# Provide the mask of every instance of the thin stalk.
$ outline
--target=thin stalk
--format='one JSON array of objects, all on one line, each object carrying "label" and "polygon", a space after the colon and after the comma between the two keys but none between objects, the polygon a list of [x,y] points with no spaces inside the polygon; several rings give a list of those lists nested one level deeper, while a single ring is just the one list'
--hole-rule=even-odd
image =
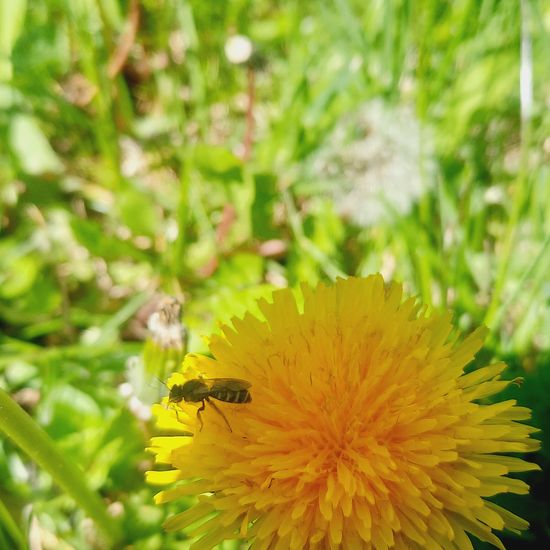
[{"label": "thin stalk", "polygon": [[176,216],[178,231],[177,237],[173,245],[171,272],[172,277],[176,280],[182,273],[185,264],[184,257],[187,245],[187,232],[190,221],[190,196],[191,176],[193,168],[193,156],[190,152],[188,147],[181,154],[179,160],[180,163],[179,194]]},{"label": "thin stalk", "polygon": [[[4,526],[5,530],[9,535],[19,550],[23,550],[27,548],[25,537],[19,528],[8,510],[1,499],[0,501],[0,524]],[[0,537],[0,547],[4,547],[1,545],[5,542]],[[5,548],[9,548],[6,544]],[[2,534],[0,529],[0,535]]]},{"label": "thin stalk", "polygon": [[[429,255],[424,252],[430,248],[430,241],[429,228],[433,227],[433,215],[431,211],[431,205],[430,194],[425,190],[420,200],[419,209],[421,225],[420,241],[424,246],[417,247],[417,258],[419,269],[419,279],[421,292],[424,303],[432,306],[432,287],[433,281],[432,270]],[[421,125],[420,147],[420,168],[421,178],[425,188],[428,189],[428,175],[426,167],[427,155],[425,149],[425,137],[424,118]]]},{"label": "thin stalk", "polygon": [[[425,128],[428,112],[430,89],[430,62],[431,48],[427,43],[429,35],[426,31],[429,27],[433,16],[428,9],[419,18],[417,31],[418,63],[416,76],[418,85],[417,104],[417,113],[421,122],[420,167],[422,181],[426,183],[427,173],[426,175]],[[422,298],[425,303],[432,305],[432,287],[433,281],[432,268],[428,255],[424,253],[422,246],[418,246],[414,252],[418,269],[417,274]],[[428,247],[430,238],[428,231],[433,225],[433,219],[430,194],[424,193],[419,202],[419,215],[422,234],[421,242]]]},{"label": "thin stalk", "polygon": [[521,213],[529,194],[528,168],[529,158],[529,145],[531,140],[532,128],[531,122],[532,114],[533,96],[532,51],[531,44],[529,6],[525,0],[521,2],[521,52],[520,85],[521,133],[520,167],[514,192],[511,210],[503,241],[502,249],[499,255],[499,261],[491,300],[484,319],[484,324],[491,329],[495,328],[497,315],[502,296],[512,252],[516,241],[517,228]]},{"label": "thin stalk", "polygon": [[443,196],[443,183],[439,177],[437,177],[435,182],[436,190],[437,210],[439,214],[439,221],[438,232],[439,230],[438,241],[439,253],[441,257],[443,266],[440,277],[441,291],[441,305],[443,309],[447,309],[448,305],[448,296],[450,285],[450,280],[448,270],[451,264],[451,255],[445,246],[445,230],[446,226],[445,211]]},{"label": "thin stalk", "polygon": [[[548,251],[550,248],[550,235],[548,235],[542,246],[540,251],[528,269],[524,273],[518,283],[515,291],[502,305],[495,314],[494,321],[495,326],[498,326],[503,316],[525,291],[526,286],[529,280],[535,279],[538,284],[532,284],[530,292],[526,295],[530,296],[529,302],[534,300],[540,285],[544,279],[544,274],[540,277],[536,276],[538,272],[547,273],[547,266],[549,258]],[[542,263],[545,259],[544,266],[546,267],[541,268]]]},{"label": "thin stalk", "polygon": [[50,362],[58,362],[64,360],[75,360],[84,361],[96,358],[109,353],[113,353],[114,349],[118,353],[130,355],[138,353],[141,348],[141,343],[134,343],[122,342],[115,345],[110,343],[98,344],[91,346],[83,346],[79,344],[46,348],[38,346],[30,347],[30,346],[20,350],[8,351],[4,351],[0,357],[0,370],[14,361],[14,358],[24,361],[40,365]]},{"label": "thin stalk", "polygon": [[253,144],[254,140],[255,121],[254,117],[255,97],[255,71],[253,67],[248,67],[247,72],[247,97],[246,120],[245,135],[243,145],[243,161],[248,162],[252,155]]},{"label": "thin stalk", "polygon": [[[509,305],[515,302],[519,297],[521,291],[525,286],[526,281],[530,280],[530,288],[523,297],[525,304],[531,304],[531,308],[526,308],[526,313],[532,308],[542,307],[537,297],[540,292],[542,286],[547,279],[547,274],[550,267],[550,257],[547,252],[550,247],[550,234],[546,239],[540,252],[535,261],[524,277],[518,284],[518,288],[510,300],[503,308],[504,312],[508,309]],[[525,313],[520,319],[515,328],[512,340],[516,350],[523,348],[526,343],[532,341],[533,332],[528,330],[529,318],[529,314]]]},{"label": "thin stalk", "polygon": [[70,35],[72,46],[79,54],[82,71],[89,82],[93,84],[96,90],[92,103],[97,112],[96,122],[93,126],[97,146],[107,172],[106,182],[112,190],[119,190],[122,184],[122,180],[120,172],[120,159],[117,132],[114,120],[111,98],[111,83],[106,76],[105,67],[106,63],[94,42],[94,34],[91,29],[92,7],[78,6],[74,3],[68,3],[69,7]]},{"label": "thin stalk", "polygon": [[8,437],[41,468],[48,472],[56,483],[73,498],[76,502],[96,524],[113,546],[121,539],[120,527],[107,513],[105,506],[100,497],[88,487],[85,481],[86,477],[83,471],[63,453],[59,451],[56,445],[45,432],[4,390],[0,388],[0,430]]},{"label": "thin stalk", "polygon": [[523,168],[518,177],[514,200],[511,213],[508,221],[501,251],[498,256],[499,260],[491,300],[484,319],[484,324],[491,329],[495,328],[497,314],[501,300],[508,270],[508,266],[515,243],[516,239],[517,227],[527,191],[527,177]]},{"label": "thin stalk", "polygon": [[334,280],[338,277],[346,277],[346,275],[339,267],[334,264],[330,258],[313,243],[307,237],[304,233],[299,213],[297,211],[289,191],[285,189],[282,192],[282,197],[287,213],[290,226],[299,247],[307,254],[318,263],[320,268],[330,280]]}]

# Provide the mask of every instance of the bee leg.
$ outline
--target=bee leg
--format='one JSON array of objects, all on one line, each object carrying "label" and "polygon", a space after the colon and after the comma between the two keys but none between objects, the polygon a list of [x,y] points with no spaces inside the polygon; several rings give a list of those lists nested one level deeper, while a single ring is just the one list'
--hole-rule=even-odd
[{"label": "bee leg", "polygon": [[172,402],[169,402],[167,406],[165,408],[168,410],[174,410],[174,411],[176,414],[177,421],[179,422],[178,409],[177,404]]},{"label": "bee leg", "polygon": [[201,412],[205,410],[205,400],[202,400],[202,404],[201,405],[197,411],[197,418],[200,424],[200,428],[199,431],[202,431],[203,425],[203,421],[201,416]]},{"label": "bee leg", "polygon": [[227,419],[221,410],[217,407],[213,401],[209,400],[208,401],[209,403],[213,408],[224,420],[230,432],[232,432],[231,426],[230,425]]}]

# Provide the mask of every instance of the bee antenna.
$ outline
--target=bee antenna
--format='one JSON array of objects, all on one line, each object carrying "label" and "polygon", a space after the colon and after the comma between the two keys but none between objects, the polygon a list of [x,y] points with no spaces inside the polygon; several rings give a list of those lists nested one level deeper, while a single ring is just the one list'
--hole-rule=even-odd
[{"label": "bee antenna", "polygon": [[157,376],[154,377],[161,383],[159,384],[161,384],[167,388],[169,388],[167,384]]},{"label": "bee antenna", "polygon": [[158,389],[158,385],[153,383],[153,382],[152,378],[153,378],[159,382],[162,385],[168,388],[167,384],[158,377],[156,376],[155,376],[151,378],[146,381],[146,385],[151,388]]}]

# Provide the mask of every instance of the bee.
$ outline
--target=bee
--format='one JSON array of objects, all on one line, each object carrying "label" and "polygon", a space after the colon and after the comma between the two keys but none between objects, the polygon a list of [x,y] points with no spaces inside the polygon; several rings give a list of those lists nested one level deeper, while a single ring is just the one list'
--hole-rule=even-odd
[{"label": "bee", "polygon": [[183,384],[178,384],[171,386],[168,399],[169,403],[177,404],[183,401],[196,403],[201,402],[201,405],[197,411],[197,415],[200,425],[200,431],[204,425],[200,414],[205,410],[206,403],[207,401],[224,420],[230,431],[232,432],[231,426],[223,413],[211,399],[229,403],[242,404],[250,403],[252,399],[249,390],[251,384],[245,380],[230,378],[220,378],[206,379],[199,378],[189,380]]}]

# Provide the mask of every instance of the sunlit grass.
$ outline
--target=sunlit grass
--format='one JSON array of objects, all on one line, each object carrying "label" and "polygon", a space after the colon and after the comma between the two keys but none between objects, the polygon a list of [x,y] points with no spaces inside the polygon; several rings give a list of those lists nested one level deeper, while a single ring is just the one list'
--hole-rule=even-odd
[{"label": "sunlit grass", "polygon": [[[251,308],[274,287],[381,272],[435,308],[449,307],[464,333],[485,322],[491,330],[484,355],[507,359],[526,381],[513,397],[534,409],[534,423],[544,424],[549,397],[550,299],[548,287],[550,186],[548,179],[550,12],[544,1],[500,2],[365,2],[353,1],[282,2],[90,1],[0,1],[0,385],[28,410],[60,449],[89,475],[90,488],[99,492],[109,513],[122,515],[123,540],[140,548],[169,548],[182,540],[161,532],[162,512],[151,512],[152,493],[142,482],[149,458],[141,451],[152,427],[135,417],[129,398],[118,386],[128,382],[127,359],[140,353],[148,319],[163,292],[181,300],[190,351],[206,351],[201,336],[217,330],[216,320],[224,321]],[[17,543],[18,533],[40,532],[83,549],[92,545],[73,500],[55,499],[53,482],[8,440],[0,442],[0,496],[13,521],[0,508],[0,542]],[[234,65],[224,55],[224,43],[237,32],[250,38],[256,49],[249,63]],[[530,541],[545,536],[541,473],[526,515],[533,525]],[[549,453],[544,443],[538,461],[544,465]],[[159,392],[159,381],[146,382]]]}]

